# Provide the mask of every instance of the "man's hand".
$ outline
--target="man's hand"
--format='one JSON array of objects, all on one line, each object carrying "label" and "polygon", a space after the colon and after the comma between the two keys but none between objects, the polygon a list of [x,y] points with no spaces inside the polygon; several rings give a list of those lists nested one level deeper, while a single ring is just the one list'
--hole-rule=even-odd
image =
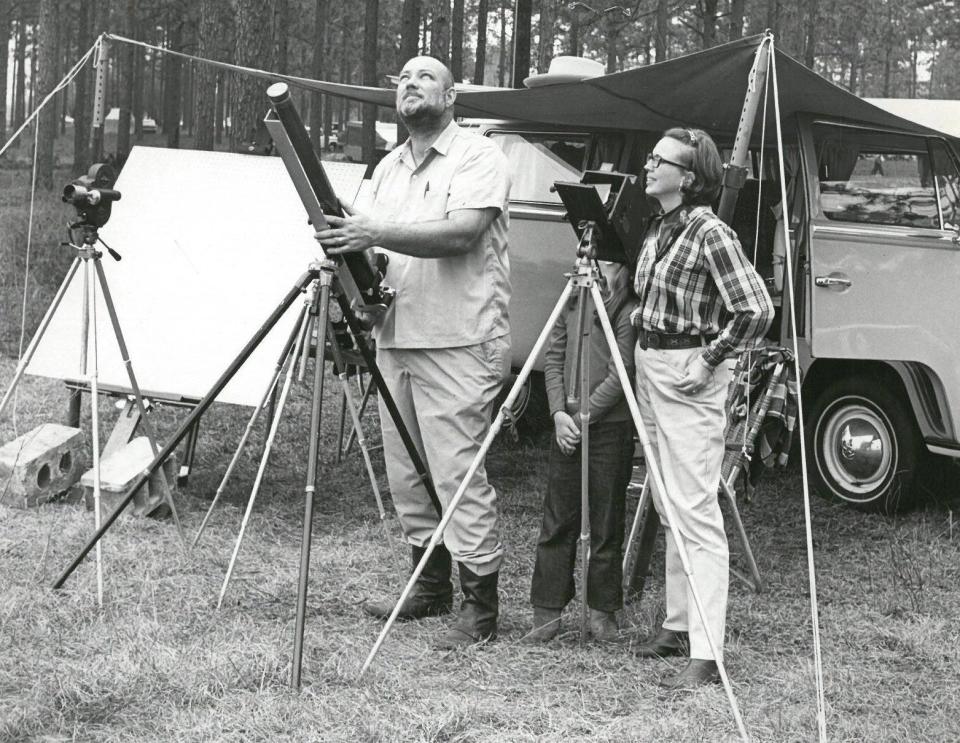
[{"label": "man's hand", "polygon": [[371,217],[361,212],[356,211],[346,205],[341,203],[346,216],[342,217],[331,215],[324,215],[328,223],[328,228],[315,232],[315,238],[323,247],[328,254],[335,255],[353,252],[359,252],[378,244],[380,232],[379,223]]},{"label": "man's hand", "polygon": [[699,393],[705,386],[711,382],[714,370],[704,360],[702,356],[698,354],[688,365],[685,371],[683,378],[676,383],[675,388],[683,394],[690,395]]},{"label": "man's hand", "polygon": [[567,413],[563,411],[558,411],[553,415],[557,443],[562,453],[569,456],[574,452],[576,445],[580,442],[581,434],[579,428],[573,418]]}]

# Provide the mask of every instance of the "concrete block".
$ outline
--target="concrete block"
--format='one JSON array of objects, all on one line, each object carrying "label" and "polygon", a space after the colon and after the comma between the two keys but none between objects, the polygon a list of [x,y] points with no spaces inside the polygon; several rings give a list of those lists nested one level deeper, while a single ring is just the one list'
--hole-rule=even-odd
[{"label": "concrete block", "polygon": [[[102,459],[100,463],[101,505],[104,512],[110,512],[126,496],[130,488],[154,459],[154,455],[146,436],[133,438],[129,443]],[[172,492],[175,484],[176,465],[175,456],[171,455],[162,466],[136,493],[133,504],[124,512],[140,516],[151,515],[165,505],[160,477],[165,478]],[[89,510],[94,507],[93,489],[94,485],[94,475],[92,467],[81,478],[86,506]]]},{"label": "concrete block", "polygon": [[80,478],[83,437],[82,430],[48,422],[37,427],[0,448],[0,493],[5,493],[3,502],[8,506],[24,508],[48,502],[60,493],[65,491]]}]

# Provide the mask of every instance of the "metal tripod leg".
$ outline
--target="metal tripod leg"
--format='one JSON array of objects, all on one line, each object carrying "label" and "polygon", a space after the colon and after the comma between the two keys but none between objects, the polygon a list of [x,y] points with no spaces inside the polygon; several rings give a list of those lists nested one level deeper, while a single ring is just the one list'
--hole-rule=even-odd
[{"label": "metal tripod leg", "polygon": [[341,385],[343,403],[341,413],[349,412],[353,428],[353,432],[356,436],[364,461],[371,487],[376,503],[382,528],[388,545],[393,553],[397,564],[401,565],[402,561],[398,552],[396,543],[387,525],[386,514],[373,465],[361,424],[360,413],[354,403],[353,394],[347,374],[347,367],[344,361],[342,353],[336,341],[336,335],[332,325],[328,325],[328,333],[335,369]]},{"label": "metal tripod leg", "polygon": [[750,574],[750,578],[731,566],[730,571],[732,575],[758,593],[762,592],[762,583],[760,573],[750,545],[749,540],[737,507],[736,495],[730,483],[721,479],[721,491],[727,499],[737,533],[744,551],[744,555]]},{"label": "metal tripod leg", "polygon": [[283,371],[284,364],[302,328],[304,314],[307,310],[306,304],[298,316],[297,320],[279,356],[272,376],[259,405],[254,410],[231,460],[212,501],[192,542],[192,547],[197,545],[215,508],[221,497],[245,447],[260,415],[267,406],[275,390]]},{"label": "metal tripod leg", "polygon": [[305,313],[302,317],[301,324],[297,334],[297,339],[292,350],[287,366],[287,370],[276,411],[272,421],[249,500],[242,520],[240,529],[217,602],[217,608],[220,608],[234,570],[235,563],[254,504],[262,482],[266,466],[279,425],[281,414],[291,387],[292,382],[296,374],[296,364],[303,347],[306,333],[310,320],[309,314]]},{"label": "metal tripod leg", "polygon": [[[374,389],[374,385],[370,384],[363,389],[360,403],[358,411],[358,417],[362,419],[371,396]],[[356,430],[351,430],[346,443],[343,447],[343,456],[349,453],[356,438],[357,433]]]},{"label": "metal tripod leg", "polygon": [[[304,513],[302,529],[300,568],[299,572],[294,641],[290,686],[295,689],[300,689],[301,679],[302,656],[306,606],[308,589],[314,501],[317,484],[317,461],[319,446],[319,431],[321,419],[326,340],[328,327],[328,311],[332,284],[337,264],[325,260],[318,281],[319,288],[315,283],[313,301],[307,318],[313,317],[313,327],[316,332],[316,345],[306,481],[304,492]],[[331,335],[331,343],[335,347],[336,339]],[[304,345],[304,356],[309,345]]]},{"label": "metal tripod leg", "polygon": [[[93,491],[95,528],[101,528],[101,486],[99,429],[98,348],[96,321],[96,294],[93,270],[90,257],[84,257],[84,297],[88,302],[86,311],[89,320],[88,331],[84,338],[84,347],[89,344],[91,363],[89,378],[91,394],[91,436],[94,486]],[[101,546],[98,542],[95,560],[96,566],[97,600],[99,608],[103,606],[103,563]],[[82,365],[86,366],[85,358]]]},{"label": "metal tripod leg", "polygon": [[[102,290],[105,304],[122,359],[134,396],[144,430],[150,444],[154,457],[158,456],[160,449],[152,424],[149,420],[143,401],[142,394],[136,378],[103,268],[100,261],[99,253],[94,253],[91,260]],[[188,543],[179,518],[169,485],[162,473],[157,479],[160,484],[163,497],[169,508],[182,545],[186,548]]]},{"label": "metal tripod leg", "polygon": [[[0,403],[0,416],[1,416],[34,355],[40,342],[50,323],[81,263],[81,259],[77,255],[70,266],[65,277],[44,316],[37,330],[17,366],[12,380]],[[82,312],[87,312],[87,306],[85,302]],[[84,333],[84,342],[87,337]]]},{"label": "metal tripod leg", "polygon": [[581,463],[580,502],[580,525],[579,546],[581,573],[580,589],[581,595],[580,630],[579,642],[581,646],[585,643],[588,632],[588,589],[591,536],[589,502],[589,435],[590,413],[589,409],[590,389],[589,367],[590,363],[590,336],[591,322],[588,315],[589,295],[588,284],[579,276],[573,280],[578,282],[578,310],[575,328],[574,371],[570,380],[571,392],[568,396],[568,406],[575,406],[579,408]]}]

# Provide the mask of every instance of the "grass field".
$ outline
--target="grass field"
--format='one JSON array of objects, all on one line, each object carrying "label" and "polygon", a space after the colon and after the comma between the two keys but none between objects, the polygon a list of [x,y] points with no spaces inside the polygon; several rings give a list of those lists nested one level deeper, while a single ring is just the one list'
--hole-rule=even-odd
[{"label": "grass field", "polygon": [[[569,608],[564,636],[549,646],[532,648],[519,642],[531,625],[528,592],[546,467],[544,441],[497,442],[487,464],[500,495],[508,556],[501,582],[502,632],[498,642],[462,653],[437,653],[431,643],[445,624],[440,618],[396,626],[370,673],[362,681],[357,674],[381,627],[359,608],[366,597],[399,595],[408,566],[386,543],[359,455],[336,465],[333,454],[338,405],[328,396],[305,643],[304,686],[299,696],[287,688],[292,643],[306,449],[307,405],[304,389],[297,389],[287,411],[224,609],[215,610],[216,599],[256,467],[255,454],[247,453],[200,547],[184,553],[171,522],[122,517],[103,541],[107,602],[98,610],[92,557],[58,593],[49,587],[93,531],[93,515],[78,504],[58,503],[28,510],[11,509],[0,495],[0,741],[732,741],[738,739],[726,698],[719,687],[676,699],[658,696],[657,681],[680,664],[634,659],[629,647],[660,623],[662,599],[662,556],[657,556],[643,601],[625,607],[621,645],[579,647],[576,630],[577,604]],[[955,489],[925,509],[892,520],[813,500],[829,740],[835,741],[950,741],[960,739],[960,539],[952,523],[960,496]],[[732,583],[727,632],[726,664],[750,734],[757,742],[816,740],[813,651],[799,470],[768,473],[742,512],[766,585],[762,595]],[[22,198],[26,172],[0,170],[0,389],[12,380],[19,341],[28,212]],[[215,405],[204,420],[194,474],[176,499],[188,532],[195,532],[243,428],[249,410]],[[27,296],[27,340],[55,290],[70,256],[56,251],[66,207],[49,195],[38,204]],[[0,443],[63,414],[65,395],[61,383],[27,376],[15,407],[0,419]],[[154,417],[162,433],[170,434],[182,412],[160,409]],[[116,414],[109,400],[102,400],[103,437]],[[257,452],[264,433],[258,430],[249,452]],[[376,421],[367,417],[368,434],[376,441]],[[89,410],[81,426],[89,434]]]},{"label": "grass field", "polygon": [[[367,678],[357,673],[381,626],[361,613],[360,602],[375,595],[399,595],[405,570],[385,541],[358,455],[337,466],[333,460],[337,404],[328,397],[305,645],[304,688],[298,696],[287,688],[292,643],[305,453],[306,401],[300,389],[288,408],[224,609],[214,606],[257,462],[247,455],[200,547],[185,554],[170,522],[122,518],[103,540],[107,604],[97,610],[92,557],[58,593],[48,587],[92,532],[92,515],[79,505],[53,504],[30,510],[0,509],[0,741],[258,740],[387,741],[736,741],[729,705],[720,687],[680,698],[658,697],[656,682],[679,663],[638,661],[629,646],[658,623],[662,596],[662,557],[657,556],[644,600],[622,612],[623,643],[615,647],[578,646],[575,605],[569,608],[566,635],[549,646],[533,649],[519,642],[531,624],[527,599],[545,467],[544,446],[499,442],[489,457],[490,474],[501,495],[508,559],[502,579],[502,637],[491,645],[457,654],[431,649],[443,619],[397,625]],[[830,741],[942,741],[955,739],[960,705],[958,580],[960,547],[949,502],[893,520],[813,502]],[[816,740],[813,663],[799,474],[791,470],[768,475],[742,510],[766,585],[762,595],[732,584],[727,634],[727,666],[751,737],[759,742]],[[246,420],[245,409],[216,405],[205,419],[195,474],[177,498],[187,530],[195,531]],[[22,386],[16,417],[0,420],[0,441],[60,415],[64,396],[58,382],[28,377]],[[162,431],[172,431],[177,415],[165,409],[157,417]],[[8,357],[0,362],[0,379],[5,385],[14,372]]]}]

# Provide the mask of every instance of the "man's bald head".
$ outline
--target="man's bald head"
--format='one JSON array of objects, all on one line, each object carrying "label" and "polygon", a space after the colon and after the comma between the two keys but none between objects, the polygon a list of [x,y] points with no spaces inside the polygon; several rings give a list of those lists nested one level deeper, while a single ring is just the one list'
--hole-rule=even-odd
[{"label": "man's bald head", "polygon": [[396,104],[398,114],[411,131],[424,127],[433,128],[441,125],[445,126],[453,117],[453,107],[456,95],[452,73],[443,63],[433,57],[419,56],[411,59],[403,67],[398,77]]}]

